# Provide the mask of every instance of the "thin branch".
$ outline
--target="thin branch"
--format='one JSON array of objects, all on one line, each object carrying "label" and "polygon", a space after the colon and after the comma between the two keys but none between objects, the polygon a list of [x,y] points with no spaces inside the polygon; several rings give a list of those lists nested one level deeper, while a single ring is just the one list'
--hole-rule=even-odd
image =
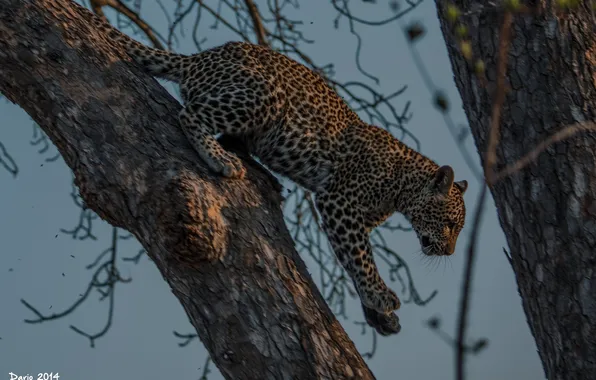
[{"label": "thin branch", "polygon": [[249,41],[249,37],[244,33],[242,31],[235,27],[224,18],[217,12],[207,5],[205,4],[203,0],[196,0],[200,5],[203,8],[209,12],[215,19],[223,24],[227,27],[232,31],[239,35],[244,41]]},{"label": "thin branch", "polygon": [[[33,126],[33,134],[31,142],[30,140],[30,145],[35,146],[41,146],[38,151],[39,154],[45,154],[49,150],[52,145],[49,139],[45,133],[41,129],[38,124],[34,123]],[[60,157],[60,153],[56,153],[52,156],[47,157],[43,160],[46,162],[53,162],[57,161]]]},{"label": "thin branch", "polygon": [[512,269],[514,269],[512,256],[511,255],[503,246],[503,252],[510,265]]},{"label": "thin branch", "polygon": [[0,142],[0,165],[4,167],[13,177],[17,176],[19,170],[17,165],[13,158],[12,157],[8,152],[2,142]]},{"label": "thin branch", "polygon": [[[35,319],[26,319],[25,323],[35,324],[63,318],[74,313],[89,297],[94,289],[100,294],[100,302],[107,298],[109,302],[107,319],[104,326],[99,332],[92,334],[88,333],[73,325],[69,326],[72,330],[89,339],[91,347],[95,347],[95,341],[106,334],[109,330],[112,323],[114,311],[114,306],[115,286],[118,282],[123,283],[129,283],[131,279],[123,278],[120,274],[116,265],[116,261],[118,250],[118,239],[126,240],[130,237],[128,235],[120,236],[117,228],[113,227],[110,247],[102,251],[93,262],[85,267],[89,270],[96,268],[84,293],[79,294],[78,298],[73,304],[62,311],[62,312],[45,315],[26,301],[21,299],[24,306],[34,313],[38,317]],[[103,261],[104,257],[109,254],[109,260]]]},{"label": "thin branch", "polygon": [[456,344],[456,380],[464,380],[465,376],[464,372],[465,362],[465,332],[467,325],[471,286],[471,281],[475,258],[476,246],[479,234],[480,225],[484,209],[484,203],[487,192],[487,186],[483,184],[476,206],[472,228],[471,239],[467,248],[463,283],[460,298],[460,304],[458,314],[458,322]]},{"label": "thin branch", "polygon": [[120,0],[107,0],[106,4],[118,12],[124,15],[128,18],[138,27],[139,27],[154,46],[156,48],[164,50],[165,49],[163,45],[157,38],[153,30],[139,15]]},{"label": "thin branch", "polygon": [[[178,25],[182,25],[182,22],[193,9],[196,3],[192,2],[185,10],[181,11],[180,12],[178,8],[175,14],[178,15],[173,22],[169,23],[169,30],[167,40],[168,49],[172,50],[171,49],[172,44],[172,40],[174,36],[174,31]],[[197,17],[198,15],[197,21],[200,17],[201,12],[199,8],[199,12],[197,12]],[[183,29],[181,26],[180,31],[181,29],[181,33]]]},{"label": "thin branch", "polygon": [[176,331],[173,331],[174,336],[184,340],[177,344],[181,347],[184,347],[191,343],[193,340],[198,339],[198,335],[195,333],[182,334]]},{"label": "thin branch", "polygon": [[201,377],[200,376],[199,380],[208,380],[208,379],[207,375],[212,372],[211,371],[209,367],[209,366],[212,361],[210,355],[207,355],[203,368],[203,371]]},{"label": "thin branch", "polygon": [[76,206],[80,209],[78,224],[70,230],[61,228],[59,232],[69,235],[74,239],[84,240],[88,239],[97,240],[97,238],[92,231],[93,227],[93,222],[99,217],[95,213],[86,207],[73,180],[71,193],[71,197]]},{"label": "thin branch", "polygon": [[264,46],[269,46],[269,43],[267,42],[265,30],[263,25],[261,21],[261,17],[255,4],[252,0],[245,0],[245,3],[248,9],[248,11],[253,23],[253,29],[255,34],[257,38],[258,44]]},{"label": "thin branch", "polygon": [[358,17],[353,16],[347,9],[347,0],[342,0],[342,3],[345,5],[343,9],[337,4],[338,0],[332,0],[332,4],[336,11],[341,15],[347,17],[356,22],[360,23],[364,25],[373,26],[379,26],[388,24],[397,20],[401,18],[410,12],[423,2],[423,0],[410,1],[410,0],[407,1],[409,7],[402,11],[398,12],[393,16],[383,20],[377,21],[365,20]]},{"label": "thin branch", "polygon": [[[117,281],[127,282],[120,277],[116,268],[116,262],[118,235],[118,229],[114,226],[112,229],[112,245],[109,250],[111,254],[110,259],[106,266],[106,269],[108,277],[105,283],[107,287],[108,291],[102,294],[105,299],[106,296],[109,300],[109,305],[107,321],[102,330],[94,334],[90,334],[80,329],[73,325],[69,327],[74,331],[88,338],[92,349],[95,345],[95,340],[105,335],[111,327],[114,311],[114,305],[115,285]],[[98,288],[100,292],[102,291]]]},{"label": "thin branch", "polygon": [[130,261],[136,263],[134,264],[138,264],[141,258],[147,253],[145,249],[140,249],[138,253],[136,255],[129,257],[123,257],[122,260],[125,261]]},{"label": "thin branch", "polygon": [[491,185],[506,177],[522,169],[537,159],[540,154],[550,146],[555,143],[564,140],[573,136],[580,132],[587,131],[596,131],[596,123],[592,122],[581,122],[566,127],[552,135],[537,145],[534,149],[512,164],[511,164],[498,172],[493,176]]}]

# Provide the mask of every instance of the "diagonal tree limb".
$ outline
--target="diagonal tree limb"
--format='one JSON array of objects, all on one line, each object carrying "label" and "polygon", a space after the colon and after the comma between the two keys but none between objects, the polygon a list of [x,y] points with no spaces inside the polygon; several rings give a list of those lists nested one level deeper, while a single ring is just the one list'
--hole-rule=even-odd
[{"label": "diagonal tree limb", "polygon": [[215,363],[226,378],[261,379],[297,378],[374,378],[364,361],[321,297],[293,246],[292,240],[284,226],[280,205],[281,198],[270,176],[255,168],[256,164],[247,159],[248,175],[244,181],[227,180],[211,175],[188,144],[177,126],[176,114],[181,107],[164,89],[124,59],[124,52],[107,44],[107,39],[81,20],[79,7],[69,0],[0,0],[0,92],[25,109],[49,136],[74,174],[82,196],[89,207],[114,226],[128,230],[139,240],[184,308]]}]

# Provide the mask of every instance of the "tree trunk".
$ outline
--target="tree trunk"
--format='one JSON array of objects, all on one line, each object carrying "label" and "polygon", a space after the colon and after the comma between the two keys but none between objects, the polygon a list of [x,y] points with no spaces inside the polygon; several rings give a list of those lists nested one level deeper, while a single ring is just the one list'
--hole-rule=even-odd
[{"label": "tree trunk", "polygon": [[227,180],[211,174],[184,138],[176,120],[180,105],[155,81],[137,69],[119,48],[112,47],[106,37],[91,29],[80,17],[81,9],[69,0],[0,0],[0,91],[9,99],[24,108],[54,142],[68,166],[74,171],[76,182],[87,205],[110,223],[134,233],[184,307],[190,320],[224,377],[231,379],[267,379],[374,378],[361,356],[325,303],[296,252],[283,220],[279,187],[272,176],[245,156],[248,173],[246,180]]},{"label": "tree trunk", "polygon": [[[502,227],[506,235],[523,304],[548,380],[596,379],[596,135],[592,132],[580,134],[550,147],[531,165],[497,183],[492,190]],[[501,139],[497,150],[498,164],[497,170],[517,160],[539,143],[566,125],[596,120],[596,38],[593,15],[587,0],[567,16],[557,15],[546,5],[556,2],[541,0],[527,3],[541,3],[544,11],[534,14],[515,14],[507,78],[509,87],[501,119]],[[503,12],[483,0],[460,0],[453,2],[464,12],[472,11],[461,20],[467,25],[474,53],[486,62],[487,87],[481,86],[459,51],[446,14],[447,1],[437,0],[438,12],[457,84],[478,150],[484,161],[495,84],[498,38]]]}]

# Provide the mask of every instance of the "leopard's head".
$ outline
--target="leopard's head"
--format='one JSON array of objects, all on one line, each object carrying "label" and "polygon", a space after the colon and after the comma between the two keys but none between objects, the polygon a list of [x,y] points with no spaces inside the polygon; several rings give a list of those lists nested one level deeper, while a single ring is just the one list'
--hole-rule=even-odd
[{"label": "leopard's head", "polygon": [[418,196],[417,207],[410,213],[409,218],[421,244],[423,253],[430,256],[435,255],[441,256],[454,254],[457,238],[464,225],[466,212],[463,197],[468,185],[466,181],[454,182],[454,171],[449,165],[438,168],[429,182]]}]

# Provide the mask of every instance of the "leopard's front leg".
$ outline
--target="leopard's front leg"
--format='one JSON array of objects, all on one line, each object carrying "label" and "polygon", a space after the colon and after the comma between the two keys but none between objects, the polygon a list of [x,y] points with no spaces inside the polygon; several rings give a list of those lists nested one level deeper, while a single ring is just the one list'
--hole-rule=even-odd
[{"label": "leopard's front leg", "polygon": [[400,301],[396,294],[388,287],[380,276],[374,260],[371,246],[369,240],[369,234],[366,229],[363,216],[359,210],[353,207],[342,208],[337,205],[349,205],[348,199],[342,194],[324,192],[317,194],[316,204],[323,221],[323,228],[339,261],[352,279],[364,307],[385,315],[389,315],[400,307]]}]

